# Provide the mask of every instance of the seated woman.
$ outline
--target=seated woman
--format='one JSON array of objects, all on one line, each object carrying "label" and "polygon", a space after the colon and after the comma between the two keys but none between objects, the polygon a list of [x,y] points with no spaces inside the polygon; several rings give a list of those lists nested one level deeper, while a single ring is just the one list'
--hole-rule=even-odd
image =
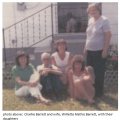
[{"label": "seated woman", "polygon": [[[12,71],[13,76],[15,80],[15,95],[21,97],[23,97],[29,95],[29,94],[34,97],[39,101],[41,102],[48,103],[49,101],[43,97],[40,91],[42,88],[42,87],[37,80],[39,78],[37,74],[36,75],[35,70],[31,64],[29,64],[29,56],[27,54],[26,55],[24,51],[19,51],[17,56],[16,59],[16,64],[17,65],[13,66]],[[32,78],[34,77],[36,76],[36,78]]]},{"label": "seated woman", "polygon": [[64,85],[67,85],[68,81],[67,80],[67,75],[66,77],[69,68],[70,66],[71,61],[72,57],[71,53],[67,51],[67,44],[65,40],[64,39],[60,39],[56,41],[56,52],[52,54],[52,63],[60,69],[61,69],[61,70],[63,73],[63,75],[61,79]]},{"label": "seated woman", "polygon": [[79,99],[83,99],[88,101],[88,103],[94,103],[94,102],[93,98],[95,93],[94,94],[94,89],[93,85],[94,81],[94,73],[92,67],[85,68],[83,58],[84,57],[80,55],[76,55],[73,57],[72,64],[72,68],[68,73],[69,87],[69,91],[71,98]]},{"label": "seated woman", "polygon": [[49,53],[42,53],[41,58],[41,60],[43,64],[38,66],[37,69],[37,70],[40,74],[41,75],[40,80],[40,81],[43,86],[43,91],[42,89],[43,93],[44,93],[49,96],[55,95],[54,96],[59,99],[61,96],[62,91],[63,87],[63,85],[60,79],[60,77],[62,74],[62,73],[55,65],[51,64],[51,57]]}]

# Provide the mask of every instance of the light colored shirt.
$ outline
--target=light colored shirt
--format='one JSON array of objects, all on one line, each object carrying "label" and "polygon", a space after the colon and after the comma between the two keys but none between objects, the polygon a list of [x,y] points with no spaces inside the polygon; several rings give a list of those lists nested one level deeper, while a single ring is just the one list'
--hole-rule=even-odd
[{"label": "light colored shirt", "polygon": [[86,43],[86,49],[89,50],[94,51],[98,50],[102,50],[104,46],[104,33],[110,31],[111,31],[109,22],[107,18],[103,16],[102,16],[96,21],[95,22],[93,18],[90,18],[89,23],[88,21],[88,26],[86,32],[87,36]]},{"label": "light colored shirt", "polygon": [[[43,69],[47,67],[44,66],[44,64],[37,66],[37,71],[39,72],[43,70]],[[59,70],[58,69],[55,65],[51,65],[47,68],[49,68],[49,67],[55,70]]]},{"label": "light colored shirt", "polygon": [[67,67],[69,62],[70,52],[65,52],[65,58],[63,60],[59,57],[58,52],[56,52],[52,54],[52,57],[54,57],[56,64],[62,71],[64,71],[66,67]]}]

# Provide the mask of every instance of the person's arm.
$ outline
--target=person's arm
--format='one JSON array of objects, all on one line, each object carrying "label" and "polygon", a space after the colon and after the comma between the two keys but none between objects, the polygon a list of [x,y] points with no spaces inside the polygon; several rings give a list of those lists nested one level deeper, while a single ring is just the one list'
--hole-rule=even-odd
[{"label": "person's arm", "polygon": [[21,77],[16,77],[15,79],[17,83],[23,86],[23,85],[28,86],[29,84],[29,82],[24,81],[19,78]]},{"label": "person's arm", "polygon": [[42,75],[45,74],[46,68],[45,69],[43,65],[39,65],[38,67],[37,65],[37,72]]},{"label": "person's arm", "polygon": [[93,67],[89,66],[85,67],[85,74],[84,79],[87,80],[91,80],[92,84],[94,84],[95,80],[95,76]]},{"label": "person's arm", "polygon": [[103,58],[106,58],[108,53],[108,50],[111,38],[111,31],[110,24],[108,19],[106,19],[105,21],[104,19],[103,25],[104,39],[104,43],[102,55]]},{"label": "person's arm", "polygon": [[66,75],[71,68],[73,55],[70,53],[67,66],[65,69],[65,73]]},{"label": "person's arm", "polygon": [[28,81],[28,82],[25,81],[20,79],[20,77],[16,77],[15,79],[17,83],[23,86],[27,86],[34,87],[37,85],[37,82],[32,83]]},{"label": "person's arm", "polygon": [[[83,51],[83,57],[86,58],[87,54],[86,43],[85,41],[85,45]],[[88,24],[86,30],[87,31],[88,28],[91,23],[92,23],[93,19],[94,18],[90,18],[88,21]],[[88,32],[86,32],[86,33],[87,33]],[[87,41],[87,38],[86,39]]]},{"label": "person's arm", "polygon": [[63,74],[60,68],[59,69],[56,63],[55,59],[52,55],[51,59],[51,63],[58,68],[52,71],[55,72],[56,72],[56,73],[61,75],[62,74]]},{"label": "person's arm", "polygon": [[32,86],[30,87],[34,86],[32,87],[36,86],[36,83],[30,83],[28,80],[27,82],[23,80],[21,80],[21,76],[20,78],[18,71],[17,73],[17,66],[15,66],[17,65],[13,66],[12,70],[11,73],[12,71],[12,76],[15,81],[20,85],[25,86]]},{"label": "person's arm", "polygon": [[41,71],[41,65],[38,65],[36,68],[37,72],[40,73]]},{"label": "person's arm", "polygon": [[61,74],[60,71],[49,68],[44,68],[42,65],[37,67],[37,71],[42,75],[47,75],[49,73]]},{"label": "person's arm", "polygon": [[73,77],[73,73],[71,69],[68,73],[68,78],[69,84],[70,96],[72,98],[74,98],[74,90]]},{"label": "person's arm", "polygon": [[62,75],[62,71],[59,69],[49,69],[49,71],[48,69],[49,73],[57,74],[58,75]]},{"label": "person's arm", "polygon": [[68,66],[71,66],[71,62],[73,57],[74,56],[70,53],[69,57]]},{"label": "person's arm", "polygon": [[21,79],[17,71],[17,66],[16,65],[12,67],[12,72],[11,70],[13,78],[18,84],[19,84],[23,86],[24,85],[28,85],[28,82],[26,82],[22,80]]},{"label": "person's arm", "polygon": [[52,55],[51,59],[51,63],[56,66],[57,66],[56,63],[55,59]]},{"label": "person's arm", "polygon": [[83,55],[84,59],[86,58],[87,54],[86,43],[85,44],[83,51]]},{"label": "person's arm", "polygon": [[105,37],[103,38],[105,39],[104,44],[102,55],[103,58],[106,58],[108,53],[108,50],[110,42],[111,36],[112,36],[110,31],[106,32],[104,34]]}]

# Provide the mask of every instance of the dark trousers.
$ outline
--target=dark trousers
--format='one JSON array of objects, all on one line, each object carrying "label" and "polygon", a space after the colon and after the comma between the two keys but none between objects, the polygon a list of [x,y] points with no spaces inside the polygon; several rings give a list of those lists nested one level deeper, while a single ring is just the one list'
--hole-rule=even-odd
[{"label": "dark trousers", "polygon": [[88,67],[89,65],[93,67],[95,74],[95,86],[94,84],[95,88],[95,96],[99,96],[98,97],[103,95],[104,85],[104,79],[105,69],[105,65],[106,59],[102,58],[102,50],[96,51],[89,51],[88,49],[87,54],[87,63]]},{"label": "dark trousers", "polygon": [[56,95],[60,95],[61,94],[63,89],[63,85],[61,81],[59,76],[54,74],[49,74],[46,76],[42,75],[40,79],[40,83],[42,84],[43,88],[42,89],[43,93],[47,94],[51,93],[55,93]]}]

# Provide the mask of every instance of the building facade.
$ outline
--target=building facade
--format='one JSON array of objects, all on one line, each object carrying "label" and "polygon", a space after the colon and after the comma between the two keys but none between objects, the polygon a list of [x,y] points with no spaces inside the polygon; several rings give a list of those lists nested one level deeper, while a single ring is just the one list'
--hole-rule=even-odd
[{"label": "building facade", "polygon": [[[27,50],[28,54],[29,52],[32,60],[36,63],[36,58],[40,59],[39,58],[40,56],[39,54],[44,51],[52,52],[53,50],[53,41],[59,38],[64,38],[68,43],[68,48],[73,54],[78,53],[82,53],[84,46],[86,37],[85,30],[86,32],[87,23],[89,18],[86,11],[87,7],[89,3],[84,2],[74,3],[66,2],[68,3],[29,3],[22,2],[18,3],[3,3],[3,22],[4,38],[3,42],[5,57],[3,58],[7,61],[13,61],[13,60],[17,50],[22,49]],[[109,18],[111,24],[112,36],[111,44],[118,44],[118,3],[112,3],[100,3],[101,5],[101,11],[103,15]]]}]

